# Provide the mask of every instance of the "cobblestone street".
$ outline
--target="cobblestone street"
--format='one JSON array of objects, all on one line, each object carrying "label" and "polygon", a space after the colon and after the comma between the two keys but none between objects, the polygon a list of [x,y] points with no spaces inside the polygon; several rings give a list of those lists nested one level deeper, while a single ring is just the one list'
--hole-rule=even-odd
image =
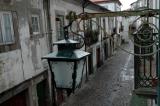
[{"label": "cobblestone street", "polygon": [[124,52],[120,50],[119,49],[115,55],[114,55],[104,63],[104,65],[98,70],[96,75],[89,81],[84,85],[82,85],[82,88],[69,98],[63,105],[64,106],[129,106],[129,102],[131,98],[133,86],[134,70],[133,60],[133,56]]},{"label": "cobblestone street", "polygon": [[160,106],[160,0],[0,0],[0,106]]}]

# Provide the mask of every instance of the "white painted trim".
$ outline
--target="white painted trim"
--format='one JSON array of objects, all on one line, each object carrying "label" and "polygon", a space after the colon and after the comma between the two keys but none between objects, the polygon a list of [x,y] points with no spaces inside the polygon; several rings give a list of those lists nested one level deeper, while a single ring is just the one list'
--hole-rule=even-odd
[{"label": "white painted trim", "polygon": [[[3,11],[4,12],[0,12],[0,18],[1,22],[0,20],[1,24],[0,22],[1,28],[0,26],[2,33],[1,31],[2,35],[2,42],[4,43],[0,43],[0,45],[6,45],[15,43],[14,35],[13,24],[12,16],[11,12]],[[4,23],[4,19],[3,15],[5,14],[9,15],[11,26],[10,25],[11,29],[11,36],[10,36],[12,41],[10,42],[6,42],[5,38],[3,37],[6,35],[4,25],[5,27]]]},{"label": "white painted trim", "polygon": [[36,14],[32,14],[31,17],[31,26],[33,30],[32,18],[37,18],[38,22],[38,31],[34,32],[32,29],[32,33],[35,35],[40,34],[40,16]]}]

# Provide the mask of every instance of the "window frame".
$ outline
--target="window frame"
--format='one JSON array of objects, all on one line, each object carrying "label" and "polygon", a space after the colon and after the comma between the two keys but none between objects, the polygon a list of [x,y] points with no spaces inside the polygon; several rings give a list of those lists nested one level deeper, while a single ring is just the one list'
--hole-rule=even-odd
[{"label": "window frame", "polygon": [[[63,28],[65,24],[64,20],[65,22],[64,18],[65,20],[64,15],[56,15],[56,30],[57,40],[61,40],[64,39],[64,30]],[[59,26],[58,27],[58,25],[59,25]]]},{"label": "window frame", "polygon": [[[0,11],[0,27],[1,31],[0,31],[2,39],[2,44],[0,41],[0,45],[8,45],[16,43],[15,42],[15,35],[13,25],[13,19],[12,12],[8,11]],[[6,28],[5,30],[4,19],[4,14],[8,14],[9,16],[11,27],[10,25],[11,31],[11,36],[10,34],[11,40],[12,41],[7,42],[4,36],[6,35],[6,30],[5,32]]]},{"label": "window frame", "polygon": [[[40,29],[41,31],[40,26],[40,16],[37,14],[32,14],[31,17],[31,30],[32,28],[31,33],[34,35],[36,35],[41,33]],[[33,24],[32,19],[33,17],[38,19],[37,20],[38,24],[37,22],[38,27],[38,31],[33,31]]]}]

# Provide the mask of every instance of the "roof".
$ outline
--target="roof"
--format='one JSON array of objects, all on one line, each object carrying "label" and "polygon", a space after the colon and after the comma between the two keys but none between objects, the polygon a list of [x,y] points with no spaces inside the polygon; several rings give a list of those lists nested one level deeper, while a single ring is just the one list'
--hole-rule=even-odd
[{"label": "roof", "polygon": [[89,0],[92,2],[97,3],[95,4],[102,3],[107,3],[116,2],[120,5],[122,5],[122,3],[118,0]]},{"label": "roof", "polygon": [[84,8],[91,9],[97,11],[111,11],[103,7],[98,5],[90,0],[83,0],[85,1],[82,0],[66,0],[64,1],[69,2],[76,5],[83,6],[81,5],[85,2],[84,1],[86,2],[87,6]]},{"label": "roof", "polygon": [[107,9],[99,5],[98,5],[90,0],[88,0],[88,6],[85,8],[90,8],[101,11],[111,11]]},{"label": "roof", "polygon": [[138,1],[136,1],[130,4],[131,5],[136,4]]}]

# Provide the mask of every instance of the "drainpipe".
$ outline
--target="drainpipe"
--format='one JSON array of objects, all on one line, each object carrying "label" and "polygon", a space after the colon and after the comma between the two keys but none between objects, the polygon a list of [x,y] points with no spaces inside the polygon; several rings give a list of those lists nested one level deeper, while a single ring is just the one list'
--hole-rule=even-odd
[{"label": "drainpipe", "polygon": [[48,13],[47,17],[48,21],[48,25],[49,33],[48,32],[49,36],[49,40],[48,38],[49,42],[49,48],[51,53],[52,51],[52,29],[51,20],[51,16],[50,5],[51,3],[50,2],[52,1],[48,0],[47,9],[47,15]]},{"label": "drainpipe", "polygon": [[[89,5],[89,1],[87,0],[83,0],[82,5],[82,12],[85,13],[85,8]],[[87,63],[85,69],[86,67],[86,81],[88,81],[88,68]],[[85,21],[83,19],[83,30],[85,30]],[[85,48],[85,51],[87,51],[86,44],[84,44]],[[85,40],[85,35],[84,38]]]},{"label": "drainpipe", "polygon": [[[50,8],[51,2],[50,4],[51,0],[47,0],[47,16],[48,24],[47,22],[48,26],[48,31],[50,31],[46,33],[48,33],[48,37],[49,39],[48,38],[49,44],[49,52],[52,52],[52,31],[51,18],[51,13]],[[57,106],[56,101],[56,97],[55,86],[54,77],[51,73],[51,84],[52,94],[52,98],[51,102],[52,100],[52,105]]]},{"label": "drainpipe", "polygon": [[[158,58],[158,106],[160,106],[160,61],[159,60],[160,52],[158,51],[158,55],[159,53]],[[159,32],[160,30],[160,0],[159,2]],[[159,47],[158,50],[160,48],[160,32],[159,35]]]}]

